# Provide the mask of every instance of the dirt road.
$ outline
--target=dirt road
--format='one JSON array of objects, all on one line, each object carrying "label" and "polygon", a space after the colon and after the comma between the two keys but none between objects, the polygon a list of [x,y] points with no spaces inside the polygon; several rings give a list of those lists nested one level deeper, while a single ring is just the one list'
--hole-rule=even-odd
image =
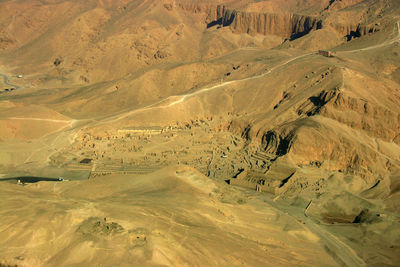
[{"label": "dirt road", "polygon": [[0,77],[3,79],[3,83],[7,86],[11,87],[9,88],[14,88],[16,90],[21,88],[20,86],[13,84],[12,84],[8,82],[9,78],[8,76],[0,73]]}]

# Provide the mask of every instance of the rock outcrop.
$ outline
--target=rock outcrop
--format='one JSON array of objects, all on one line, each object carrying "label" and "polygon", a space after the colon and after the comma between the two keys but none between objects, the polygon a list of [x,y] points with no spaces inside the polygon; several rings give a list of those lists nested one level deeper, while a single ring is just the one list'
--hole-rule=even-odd
[{"label": "rock outcrop", "polygon": [[[288,37],[295,38],[300,37],[308,33],[312,30],[320,29],[322,26],[322,20],[316,17],[294,14],[286,14],[260,13],[240,11],[229,9],[224,6],[218,6],[216,12],[216,20],[208,24],[211,25],[219,24],[222,26],[230,26],[236,33],[256,33],[266,35],[272,34],[287,38]],[[213,13],[210,17],[214,15]]]},{"label": "rock outcrop", "polygon": [[351,25],[333,24],[332,27],[338,32],[342,35],[346,37],[349,42],[352,38],[357,38],[369,34],[367,33],[372,33],[376,32],[380,30],[380,26],[376,24],[370,25],[361,25],[363,24]]}]

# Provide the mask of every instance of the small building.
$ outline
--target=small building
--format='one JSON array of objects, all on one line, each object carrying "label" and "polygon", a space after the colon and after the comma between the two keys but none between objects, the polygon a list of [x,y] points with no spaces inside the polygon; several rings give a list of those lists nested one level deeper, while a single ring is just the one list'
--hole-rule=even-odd
[{"label": "small building", "polygon": [[17,75],[17,78],[23,78],[23,76],[24,75],[21,74]]},{"label": "small building", "polygon": [[166,127],[154,126],[148,126],[144,127],[130,127],[118,130],[118,135],[121,136],[127,135],[130,134],[136,135],[141,134],[149,134],[151,135],[156,134],[160,134],[167,129]]},{"label": "small building", "polygon": [[325,57],[334,57],[333,52],[331,51],[323,50],[319,50],[318,53],[319,54]]}]

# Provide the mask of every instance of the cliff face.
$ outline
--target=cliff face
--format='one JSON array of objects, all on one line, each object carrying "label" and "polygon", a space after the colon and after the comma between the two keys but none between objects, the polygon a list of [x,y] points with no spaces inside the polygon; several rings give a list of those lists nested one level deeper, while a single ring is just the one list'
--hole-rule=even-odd
[{"label": "cliff face", "polygon": [[348,41],[352,40],[351,39],[363,36],[369,33],[373,33],[379,31],[380,29],[379,25],[363,25],[359,24],[355,25],[347,25],[335,24],[331,26],[338,32],[347,38]]},{"label": "cliff face", "polygon": [[[215,13],[216,19],[214,23],[217,23],[223,26],[230,26],[236,33],[257,33],[265,35],[271,34],[283,37],[290,37],[294,38],[299,37],[309,32],[314,29],[320,29],[322,26],[322,21],[316,17],[306,16],[295,14],[286,14],[260,13],[239,11],[227,9],[223,6],[218,6]],[[214,15],[213,13],[210,17]]]},{"label": "cliff face", "polygon": [[379,31],[379,26],[374,24],[366,25],[358,23],[346,24],[325,21],[321,18],[316,16],[295,14],[296,13],[283,13],[257,12],[235,9],[224,4],[217,5],[211,2],[195,3],[182,2],[177,5],[184,10],[193,13],[205,13],[208,27],[219,25],[225,27],[230,27],[237,33],[243,33],[269,35],[274,35],[286,38],[296,39],[310,32],[310,31],[319,29],[328,24],[341,35],[349,40],[374,32]]},{"label": "cliff face", "polygon": [[[179,2],[175,2],[176,6],[185,11],[193,13],[201,13],[212,14],[216,12],[216,4],[209,2],[200,3],[198,2],[187,2],[181,1]],[[164,6],[168,9],[172,9],[174,5],[172,3],[170,4],[164,4]]]},{"label": "cliff face", "polygon": [[344,24],[326,21],[316,16],[303,15],[290,13],[265,13],[241,11],[229,8],[223,5],[220,5],[213,8],[209,6],[208,11],[208,17],[207,21],[209,26],[212,26],[218,24],[225,27],[228,26],[232,28],[236,33],[256,33],[266,35],[270,34],[293,39],[300,37],[308,33],[312,30],[317,30],[328,24],[341,35],[349,40],[366,35],[367,34],[376,32],[380,30],[380,26],[375,24],[370,24],[354,23]]},{"label": "cliff face", "polygon": [[355,5],[363,1],[364,0],[344,0],[346,1],[340,0],[330,0],[328,5],[325,8],[325,10],[338,10],[351,6]]}]

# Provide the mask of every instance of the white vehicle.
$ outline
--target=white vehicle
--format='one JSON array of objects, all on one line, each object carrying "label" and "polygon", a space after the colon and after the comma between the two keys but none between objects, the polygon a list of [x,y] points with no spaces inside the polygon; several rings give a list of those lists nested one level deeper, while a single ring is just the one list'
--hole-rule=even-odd
[{"label": "white vehicle", "polygon": [[23,75],[20,74],[16,77],[19,78],[23,78]]}]

